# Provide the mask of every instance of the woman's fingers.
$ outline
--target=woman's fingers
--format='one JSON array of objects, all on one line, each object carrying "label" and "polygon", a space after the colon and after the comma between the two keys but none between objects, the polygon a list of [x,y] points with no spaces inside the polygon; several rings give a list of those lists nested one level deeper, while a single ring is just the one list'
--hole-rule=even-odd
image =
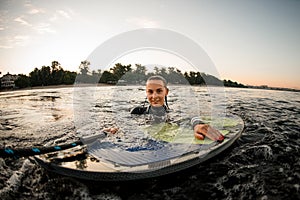
[{"label": "woman's fingers", "polygon": [[207,133],[208,129],[208,125],[204,124],[198,124],[200,125],[196,125],[194,128],[194,136],[195,138],[200,140],[204,140],[206,134],[204,133]]},{"label": "woman's fingers", "polygon": [[205,136],[214,141],[218,141],[220,142],[224,140],[224,136],[217,130],[210,126],[206,124],[198,124],[200,125],[196,125],[194,129],[194,135],[197,139],[201,139],[203,140]]},{"label": "woman's fingers", "polygon": [[204,132],[206,133],[203,133],[205,136],[214,141],[217,139],[216,136],[216,135],[212,129],[210,128],[209,127],[207,131]]},{"label": "woman's fingers", "polygon": [[110,132],[110,129],[112,128],[105,128],[101,130],[105,132]]},{"label": "woman's fingers", "polygon": [[103,131],[108,132],[114,134],[120,129],[116,127],[111,127],[113,128],[106,128],[102,129]]},{"label": "woman's fingers", "polygon": [[118,128],[114,127],[115,128],[111,128],[110,132],[113,134],[115,134],[118,130]]},{"label": "woman's fingers", "polygon": [[224,136],[217,130],[210,126],[209,125],[207,136],[208,137],[213,140],[216,141],[222,142],[224,140]]},{"label": "woman's fingers", "polygon": [[205,136],[199,133],[196,133],[195,131],[194,135],[196,139],[200,140],[204,140]]}]

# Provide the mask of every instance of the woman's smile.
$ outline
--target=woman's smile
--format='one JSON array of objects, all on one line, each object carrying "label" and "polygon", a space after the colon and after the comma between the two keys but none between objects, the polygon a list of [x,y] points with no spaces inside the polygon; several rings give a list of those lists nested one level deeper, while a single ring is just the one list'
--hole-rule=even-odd
[{"label": "woman's smile", "polygon": [[164,105],[165,97],[166,97],[168,93],[168,89],[166,88],[161,80],[151,80],[147,82],[146,89],[147,98],[150,104],[155,107],[162,106]]}]

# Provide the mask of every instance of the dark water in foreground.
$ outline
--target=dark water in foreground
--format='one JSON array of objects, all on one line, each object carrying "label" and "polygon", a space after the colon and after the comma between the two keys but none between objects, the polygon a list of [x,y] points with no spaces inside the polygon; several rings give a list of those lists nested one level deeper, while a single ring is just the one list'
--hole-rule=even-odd
[{"label": "dark water in foreground", "polygon": [[[300,93],[276,91],[245,89],[226,89],[227,103],[227,111],[240,116],[245,122],[245,129],[240,139],[231,147],[220,155],[202,164],[181,172],[157,178],[136,181],[111,183],[83,181],[51,173],[24,158],[17,160],[0,158],[0,199],[181,199],[290,199],[300,199]],[[42,145],[61,140],[72,140],[88,131],[93,132],[99,128],[112,125],[128,119],[124,116],[115,114],[114,109],[128,111],[128,105],[137,105],[139,100],[130,97],[116,103],[116,99],[112,103],[112,88],[104,87],[96,89],[102,95],[95,97],[94,105],[89,103],[90,96],[84,95],[77,99],[73,94],[73,88],[50,89],[8,92],[0,93],[0,146],[27,147],[34,145]],[[179,109],[176,99],[181,99],[175,94],[170,94],[170,106]],[[84,110],[74,111],[81,102],[86,102]],[[134,94],[143,101],[144,92],[140,88],[141,93]],[[206,92],[201,89],[196,89],[200,96]],[[132,91],[128,87],[125,91]]]}]

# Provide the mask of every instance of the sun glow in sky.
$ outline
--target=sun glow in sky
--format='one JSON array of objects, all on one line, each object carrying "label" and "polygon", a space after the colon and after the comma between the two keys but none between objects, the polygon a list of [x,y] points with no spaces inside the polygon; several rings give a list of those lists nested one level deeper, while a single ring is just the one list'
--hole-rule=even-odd
[{"label": "sun glow in sky", "polygon": [[[0,5],[0,70],[4,75],[8,72],[15,74],[29,74],[35,67],[48,66],[55,60],[59,61],[65,70],[77,71],[80,62],[86,59],[97,47],[110,38],[121,33],[141,28],[156,28],[172,30],[188,37],[202,47],[214,63],[222,79],[228,79],[245,84],[296,88],[300,89],[300,11],[300,1],[294,0],[264,0],[242,1],[238,0],[220,1],[140,1],[89,1],[71,0],[59,1],[1,0]],[[121,59],[125,64],[131,62],[143,64],[151,64],[150,60],[142,60],[138,55],[136,60],[132,57]],[[185,64],[178,60],[172,59],[172,67]],[[162,59],[153,63],[170,64]]]}]

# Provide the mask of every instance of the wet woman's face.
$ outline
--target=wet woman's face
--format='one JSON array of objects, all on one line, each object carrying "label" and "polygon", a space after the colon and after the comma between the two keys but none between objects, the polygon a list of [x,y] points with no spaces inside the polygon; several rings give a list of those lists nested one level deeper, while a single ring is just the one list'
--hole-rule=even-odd
[{"label": "wet woman's face", "polygon": [[146,90],[147,98],[151,106],[158,107],[158,106],[162,106],[164,105],[165,97],[168,93],[168,90],[164,85],[163,81],[159,80],[148,80],[146,86]]}]

